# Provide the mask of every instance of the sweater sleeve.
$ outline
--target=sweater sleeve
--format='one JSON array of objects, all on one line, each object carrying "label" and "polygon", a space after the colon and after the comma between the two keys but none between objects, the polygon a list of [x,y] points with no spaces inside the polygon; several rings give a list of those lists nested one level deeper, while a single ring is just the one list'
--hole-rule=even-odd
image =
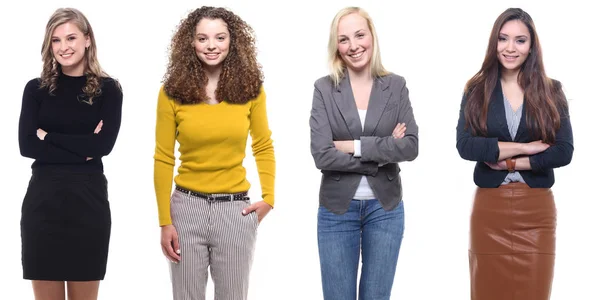
[{"label": "sweater sleeve", "polygon": [[271,137],[271,130],[269,129],[266,105],[266,95],[262,87],[260,94],[253,102],[251,106],[250,117],[250,134],[252,138],[252,149],[256,163],[262,190],[262,197],[265,202],[273,206],[275,201],[274,194],[275,173],[276,167],[273,143]]},{"label": "sweater sleeve", "polygon": [[175,118],[175,111],[174,102],[168,96],[162,87],[158,96],[155,136],[154,173],[154,184],[157,204],[158,208],[159,224],[160,226],[172,224],[170,212],[170,195],[172,190],[175,161],[174,149],[175,145],[177,125]]},{"label": "sweater sleeve", "polygon": [[66,134],[50,132],[46,135],[45,140],[50,143],[84,157],[90,157],[97,158],[108,155],[112,150],[115,144],[120,129],[121,121],[123,94],[117,82],[111,79],[106,81],[102,89],[103,97],[100,112],[100,118],[103,122],[103,126],[98,134],[91,133],[87,134]]},{"label": "sweater sleeve", "polygon": [[23,94],[22,105],[19,122],[19,127],[18,132],[20,152],[22,156],[34,159],[41,162],[50,163],[63,163],[67,164],[78,163],[86,163],[86,158],[73,152],[60,148],[46,141],[40,140],[37,135],[38,123],[38,114],[40,107],[39,99],[36,99],[36,93],[39,88],[39,79],[33,79],[26,86]]}]

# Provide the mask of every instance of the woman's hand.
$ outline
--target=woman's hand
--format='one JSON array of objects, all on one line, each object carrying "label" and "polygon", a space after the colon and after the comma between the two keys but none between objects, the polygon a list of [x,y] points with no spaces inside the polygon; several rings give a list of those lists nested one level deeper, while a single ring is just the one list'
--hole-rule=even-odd
[{"label": "woman's hand", "polygon": [[402,138],[405,136],[406,128],[406,124],[404,123],[398,123],[392,133],[392,137],[393,137],[396,139]]},{"label": "woman's hand", "polygon": [[42,129],[38,128],[37,131],[37,135],[40,140],[44,140],[44,139],[47,134],[47,132]]},{"label": "woman's hand", "polygon": [[503,160],[496,163],[491,163],[485,162],[491,169],[496,170],[508,170],[507,165],[505,160]]},{"label": "woman's hand", "polygon": [[242,211],[242,214],[245,216],[249,214],[255,210],[257,215],[258,219],[259,224],[265,216],[271,211],[272,207],[272,206],[267,203],[263,201],[260,201],[253,203]]},{"label": "woman's hand", "polygon": [[550,147],[550,145],[542,142],[541,140],[537,140],[539,141],[535,141],[527,143],[523,143],[522,146],[523,150],[523,154],[528,155],[534,155],[544,151]]},{"label": "woman's hand", "polygon": [[334,141],[335,148],[340,151],[345,153],[352,154],[354,153],[354,141],[352,140],[347,140],[345,141]]},{"label": "woman's hand", "polygon": [[100,121],[94,131],[94,134],[98,134],[101,130],[103,125],[103,120],[100,120]]},{"label": "woman's hand", "polygon": [[172,263],[177,263],[181,260],[179,243],[178,239],[178,235],[174,225],[170,224],[171,225],[165,225],[161,227],[161,245],[163,253]]},{"label": "woman's hand", "polygon": [[[94,131],[94,134],[98,134],[100,132],[103,125],[103,120],[100,120],[100,121]],[[94,158],[92,157],[86,157],[86,161],[92,160]]]}]

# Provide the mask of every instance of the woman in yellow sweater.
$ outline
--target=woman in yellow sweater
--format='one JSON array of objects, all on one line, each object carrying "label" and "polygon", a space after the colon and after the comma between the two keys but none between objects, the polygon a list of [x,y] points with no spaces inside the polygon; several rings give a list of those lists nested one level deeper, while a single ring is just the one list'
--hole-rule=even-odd
[{"label": "woman in yellow sweater", "polygon": [[[266,112],[266,96],[262,87],[263,75],[256,58],[255,42],[252,28],[233,13],[223,8],[203,7],[192,11],[180,24],[172,40],[169,65],[158,97],[154,178],[161,230],[161,243],[164,254],[170,260],[174,299],[204,299],[209,267],[214,284],[216,299],[246,299],[258,223],[273,208],[274,196],[275,158]],[[246,171],[242,164],[249,132],[252,138],[252,149],[256,160],[262,191],[262,200],[251,204],[247,195],[250,184],[246,178]],[[174,179],[176,187],[172,194],[175,140],[179,143],[181,165]]]}]

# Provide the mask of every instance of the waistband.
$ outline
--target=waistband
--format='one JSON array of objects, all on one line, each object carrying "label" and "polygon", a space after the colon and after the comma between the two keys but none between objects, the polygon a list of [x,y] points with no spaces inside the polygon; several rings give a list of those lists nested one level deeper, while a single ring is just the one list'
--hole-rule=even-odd
[{"label": "waistband", "polygon": [[221,201],[244,201],[251,199],[247,196],[249,192],[243,192],[230,194],[226,193],[210,194],[201,193],[192,191],[179,186],[174,187],[176,190],[185,194],[203,199],[210,201],[208,202]]}]

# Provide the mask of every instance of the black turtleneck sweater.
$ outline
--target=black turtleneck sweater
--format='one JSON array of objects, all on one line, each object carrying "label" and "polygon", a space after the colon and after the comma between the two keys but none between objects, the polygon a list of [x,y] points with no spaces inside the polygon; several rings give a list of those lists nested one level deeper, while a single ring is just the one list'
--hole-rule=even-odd
[{"label": "black turtleneck sweater", "polygon": [[[21,154],[26,157],[35,159],[32,168],[51,168],[87,172],[103,172],[102,157],[108,155],[113,149],[121,124],[122,100],[123,96],[120,86],[113,78],[102,78],[101,95],[95,97],[90,105],[82,89],[86,82],[86,76],[74,77],[60,74],[56,90],[50,95],[48,88],[39,89],[41,79],[37,78],[29,81],[24,90],[19,126],[19,143]],[[38,139],[37,128],[42,129],[48,133],[43,140]],[[94,134],[94,130],[102,119],[103,125],[99,134]],[[93,159],[87,160],[88,156]]]}]

